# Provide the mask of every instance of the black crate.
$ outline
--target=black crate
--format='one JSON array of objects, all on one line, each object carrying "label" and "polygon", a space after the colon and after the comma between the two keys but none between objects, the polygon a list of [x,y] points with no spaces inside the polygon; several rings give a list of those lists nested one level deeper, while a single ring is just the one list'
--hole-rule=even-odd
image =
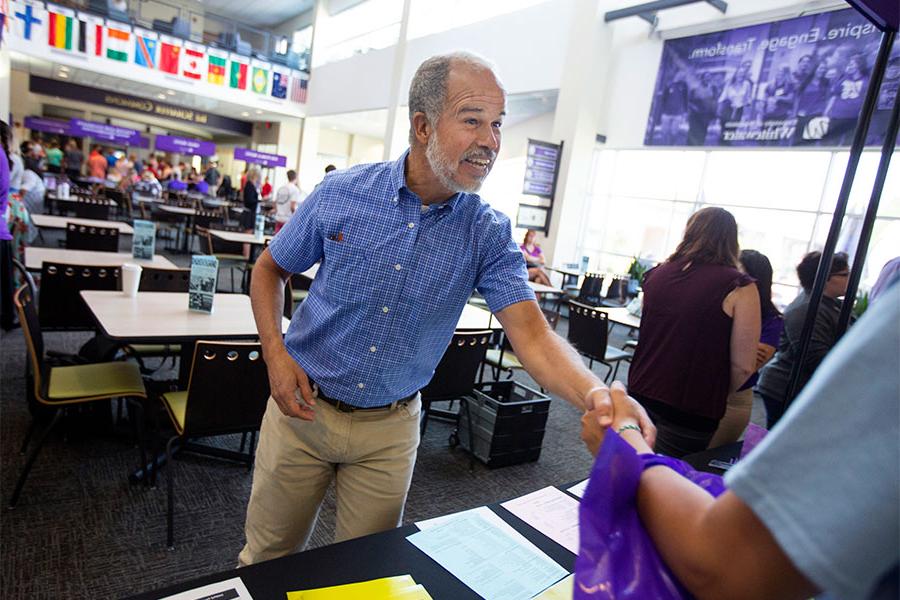
[{"label": "black crate", "polygon": [[540,454],[550,403],[549,397],[528,387],[512,381],[479,383],[471,396],[464,399],[459,425],[459,440],[462,446],[491,468],[538,460]]}]

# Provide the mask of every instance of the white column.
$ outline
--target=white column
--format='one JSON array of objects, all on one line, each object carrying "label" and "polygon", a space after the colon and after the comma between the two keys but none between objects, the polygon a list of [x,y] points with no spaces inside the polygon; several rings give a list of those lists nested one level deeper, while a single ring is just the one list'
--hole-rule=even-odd
[{"label": "white column", "polygon": [[0,119],[6,122],[12,128],[12,120],[10,116],[11,110],[11,103],[10,99],[12,86],[11,73],[11,66],[10,55],[7,42],[0,51]]},{"label": "white column", "polygon": [[303,120],[301,142],[299,150],[299,163],[298,176],[301,189],[307,192],[311,191],[323,177],[323,173],[319,171],[317,158],[319,143],[320,119],[307,117]]},{"label": "white column", "polygon": [[587,196],[595,139],[601,125],[599,115],[603,115],[604,93],[611,56],[612,40],[612,26],[603,22],[604,3],[597,0],[577,0],[568,44],[554,120],[552,141],[565,141],[548,239],[544,245],[549,264],[576,261],[576,248]]},{"label": "white column", "polygon": [[[396,136],[397,123],[399,115],[399,109],[403,91],[400,87],[402,83],[404,67],[406,60],[407,36],[411,4],[411,0],[404,0],[400,31],[395,49],[387,116],[387,120],[384,137],[384,145],[383,160],[390,160],[403,151],[397,151]],[[400,144],[401,148],[405,149],[405,144]],[[401,124],[404,119],[400,119]]]},{"label": "white column", "polygon": [[287,170],[298,170],[300,159],[300,150],[302,135],[302,119],[288,119],[279,123],[279,127],[277,139],[278,154],[286,156],[286,166],[282,169],[276,169],[275,181],[272,186],[276,189],[287,182],[287,178],[286,174]]}]

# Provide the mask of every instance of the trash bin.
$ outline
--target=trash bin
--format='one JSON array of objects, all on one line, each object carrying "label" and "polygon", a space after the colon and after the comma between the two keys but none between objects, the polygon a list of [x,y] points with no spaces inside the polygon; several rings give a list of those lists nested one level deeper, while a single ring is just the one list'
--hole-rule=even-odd
[{"label": "trash bin", "polygon": [[456,440],[467,450],[491,468],[506,466],[537,460],[540,455],[550,402],[549,397],[533,389],[513,381],[479,383],[471,395],[463,399]]}]

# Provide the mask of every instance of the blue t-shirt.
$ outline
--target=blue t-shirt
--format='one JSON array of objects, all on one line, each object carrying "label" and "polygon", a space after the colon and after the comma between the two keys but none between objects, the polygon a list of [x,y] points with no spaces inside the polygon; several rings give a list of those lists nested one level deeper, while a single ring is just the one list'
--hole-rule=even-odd
[{"label": "blue t-shirt", "polygon": [[893,286],[850,330],[830,352],[780,422],[755,450],[726,475],[726,482],[766,526],[797,568],[829,596],[844,600],[900,598],[897,581],[900,550],[900,370],[900,286]]},{"label": "blue t-shirt", "polygon": [[510,220],[473,194],[458,193],[443,203],[424,207],[419,198],[405,186],[405,154],[395,162],[362,165],[330,174],[306,199],[268,247],[273,258],[282,269],[297,274],[322,261],[308,295],[294,315],[285,339],[287,350],[327,395],[357,406],[381,406],[417,392],[428,383],[455,330],[460,315],[474,288],[479,290],[494,313],[515,303],[536,298],[528,283],[525,264],[511,234]]}]

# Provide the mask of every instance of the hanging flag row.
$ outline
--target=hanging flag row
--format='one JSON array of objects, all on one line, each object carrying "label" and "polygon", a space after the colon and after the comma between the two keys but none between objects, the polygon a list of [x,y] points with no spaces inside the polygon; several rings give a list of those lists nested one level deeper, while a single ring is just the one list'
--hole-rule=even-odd
[{"label": "hanging flag row", "polygon": [[118,22],[48,3],[45,8],[40,3],[14,0],[9,3],[8,23],[12,25],[13,35],[32,44],[46,43],[52,49],[94,58],[132,64],[141,68],[157,71],[183,80],[249,92],[260,95],[302,104],[307,102],[308,75],[290,68]]}]

